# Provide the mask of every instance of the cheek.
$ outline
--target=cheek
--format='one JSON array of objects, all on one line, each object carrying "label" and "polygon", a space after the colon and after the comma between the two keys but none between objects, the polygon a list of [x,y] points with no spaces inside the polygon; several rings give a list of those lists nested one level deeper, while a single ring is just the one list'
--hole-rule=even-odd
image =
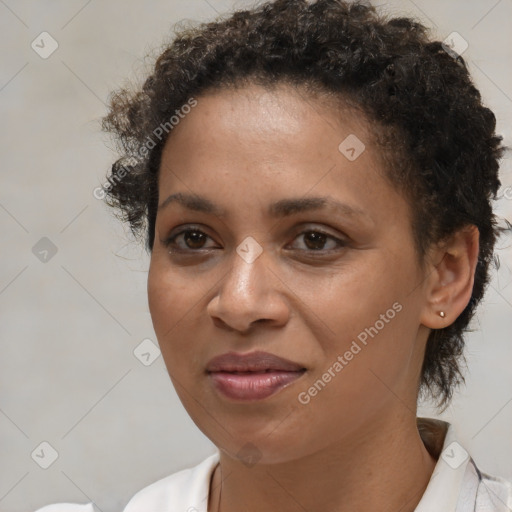
[{"label": "cheek", "polygon": [[[417,278],[413,267],[401,264],[399,260],[387,260],[376,253],[362,264],[333,275],[320,294],[309,296],[307,304],[317,313],[315,323],[327,326],[327,336],[316,337],[322,347],[324,362],[315,371],[314,379],[320,378],[329,368],[337,375],[343,374],[344,378],[335,379],[340,386],[350,386],[351,393],[375,395],[371,388],[386,386],[379,382],[379,377],[391,386],[402,380],[411,369],[412,354],[416,348],[418,293],[410,293]],[[343,358],[341,371],[339,365],[332,369],[339,356]]]},{"label": "cheek", "polygon": [[158,331],[166,330],[178,323],[190,313],[201,294],[205,292],[201,292],[201,279],[190,279],[190,271],[172,267],[166,260],[165,256],[153,253],[148,275],[148,303],[153,323]]},{"label": "cheek", "polygon": [[185,321],[188,315],[192,314],[193,298],[188,296],[195,289],[190,284],[186,286],[175,272],[171,272],[157,257],[152,257],[148,278],[148,304],[155,332],[165,359],[171,344],[179,344],[179,335],[180,325]]},{"label": "cheek", "polygon": [[408,279],[403,277],[399,278],[390,266],[397,264],[385,261],[376,251],[371,254],[361,255],[359,260],[350,265],[344,265],[326,275],[293,276],[293,290],[299,297],[304,307],[314,313],[313,320],[319,325],[324,325],[330,333],[329,337],[346,341],[356,337],[361,332],[379,322],[378,327],[382,328],[380,316],[390,310],[385,320],[390,316],[393,321],[396,311],[392,308],[394,303],[401,300],[402,279]]},{"label": "cheek", "polygon": [[161,271],[160,267],[153,257],[148,275],[148,304],[155,331],[160,342],[160,332],[166,323],[168,323],[169,316],[174,316],[175,312],[172,307],[174,302],[173,297],[173,289],[165,274]]},{"label": "cheek", "polygon": [[148,275],[148,303],[154,330],[166,365],[170,373],[177,376],[186,373],[188,378],[195,376],[197,371],[195,362],[205,348],[203,344],[196,342],[208,321],[204,313],[206,297],[212,285],[207,274],[199,275],[191,273],[190,269],[171,267],[163,256],[153,255]]}]

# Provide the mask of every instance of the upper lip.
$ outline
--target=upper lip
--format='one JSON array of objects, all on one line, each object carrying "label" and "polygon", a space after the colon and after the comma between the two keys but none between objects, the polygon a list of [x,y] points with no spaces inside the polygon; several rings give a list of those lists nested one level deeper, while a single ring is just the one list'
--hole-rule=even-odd
[{"label": "upper lip", "polygon": [[270,370],[271,371],[300,371],[306,369],[299,364],[289,360],[282,358],[270,353],[259,351],[246,354],[242,354],[234,352],[225,353],[210,360],[206,368],[207,372],[253,372]]}]

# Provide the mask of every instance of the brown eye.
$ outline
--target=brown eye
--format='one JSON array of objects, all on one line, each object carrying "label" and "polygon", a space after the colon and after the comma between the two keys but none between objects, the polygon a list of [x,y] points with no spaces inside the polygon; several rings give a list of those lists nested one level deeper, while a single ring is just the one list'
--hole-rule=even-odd
[{"label": "brown eye", "polygon": [[[332,250],[346,245],[346,243],[333,236],[317,230],[309,230],[301,233],[297,236],[296,240],[303,238],[305,248],[298,248],[301,250],[308,252],[319,252]],[[331,242],[331,247],[324,248],[330,240]]]},{"label": "brown eye", "polygon": [[326,242],[327,236],[321,233],[314,232],[310,232],[306,234],[305,233],[304,238],[305,243],[310,249],[317,250],[322,250],[324,247]]},{"label": "brown eye", "polygon": [[[210,238],[210,237],[200,230],[191,228],[183,230],[169,238],[164,243],[164,245],[169,248],[174,248],[179,251],[208,249],[211,247],[204,247],[206,240]],[[182,243],[178,244],[178,240],[182,240]]]},{"label": "brown eye", "polygon": [[197,249],[201,248],[204,244],[206,236],[202,233],[198,231],[187,231],[183,233],[183,239],[188,247],[193,249]]}]

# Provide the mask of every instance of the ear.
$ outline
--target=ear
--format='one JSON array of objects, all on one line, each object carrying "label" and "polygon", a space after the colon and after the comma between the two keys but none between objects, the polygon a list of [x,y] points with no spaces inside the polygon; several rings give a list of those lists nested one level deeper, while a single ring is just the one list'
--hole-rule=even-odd
[{"label": "ear", "polygon": [[[475,271],[478,260],[479,248],[479,232],[477,227],[469,224],[432,249],[428,257],[425,304],[421,313],[420,322],[431,329],[441,329],[453,323],[470,301],[473,288]],[[445,314],[444,318],[440,316],[441,310]]]}]

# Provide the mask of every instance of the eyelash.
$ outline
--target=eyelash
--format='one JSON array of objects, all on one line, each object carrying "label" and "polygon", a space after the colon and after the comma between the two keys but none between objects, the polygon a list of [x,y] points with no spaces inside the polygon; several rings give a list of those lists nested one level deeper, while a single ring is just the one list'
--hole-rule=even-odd
[{"label": "eyelash", "polygon": [[[186,248],[187,249],[179,248],[175,249],[171,247],[179,236],[189,233],[195,233],[206,236],[206,237],[211,239],[211,237],[198,228],[192,227],[187,227],[167,239],[163,242],[166,248],[170,248],[176,252],[180,252],[184,253],[188,252],[192,253],[211,249],[205,248],[196,249]],[[337,249],[345,247],[348,243],[318,229],[308,229],[310,230],[305,230],[297,234],[296,238],[300,237],[300,236],[313,233],[321,235],[336,242]],[[316,254],[328,253],[331,252],[336,251],[336,249],[321,249],[317,250],[311,249],[298,249],[301,251]]]}]

